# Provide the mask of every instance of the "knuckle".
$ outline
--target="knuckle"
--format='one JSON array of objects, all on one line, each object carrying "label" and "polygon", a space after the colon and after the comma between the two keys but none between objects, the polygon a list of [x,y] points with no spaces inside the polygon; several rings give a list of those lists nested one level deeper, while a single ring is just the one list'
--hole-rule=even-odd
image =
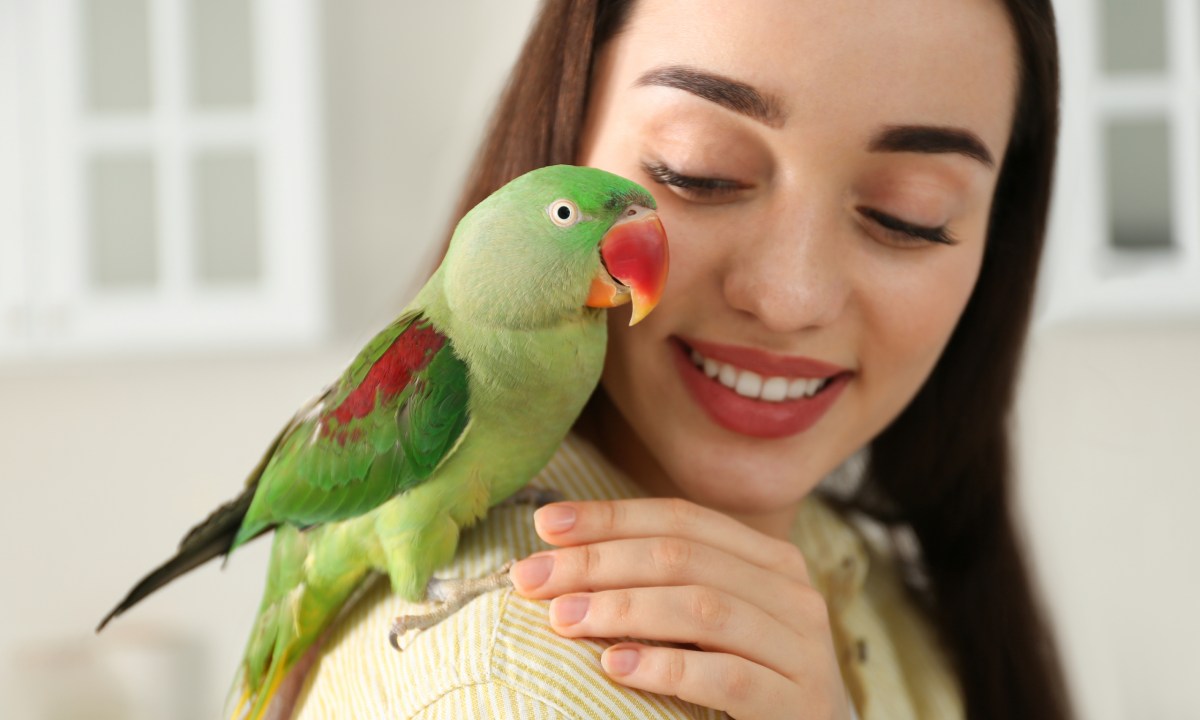
[{"label": "knuckle", "polygon": [[611,597],[611,615],[613,620],[617,622],[626,622],[633,616],[633,594],[627,590],[620,590],[614,591]]},{"label": "knuckle", "polygon": [[804,582],[809,582],[809,564],[800,548],[784,540],[772,540],[774,546],[770,547],[769,553],[770,562],[768,568],[782,575]]},{"label": "knuckle", "polygon": [[807,626],[812,627],[825,627],[829,625],[829,611],[827,601],[821,593],[810,587],[803,587],[799,594],[798,609]]},{"label": "knuckle", "polygon": [[616,502],[603,502],[598,504],[600,511],[600,523],[602,531],[606,534],[611,534],[615,532],[621,524],[622,520],[622,513],[621,504]]},{"label": "knuckle", "polygon": [[663,676],[663,680],[667,688],[678,688],[685,681],[687,670],[687,657],[685,652],[676,650],[665,653],[665,662],[662,669]]},{"label": "knuckle", "polygon": [[785,603],[790,607],[797,608],[803,606],[807,599],[808,593],[812,591],[812,588],[797,581],[789,581],[786,586],[784,598]]},{"label": "knuckle", "polygon": [[708,631],[720,631],[725,627],[729,619],[731,608],[726,598],[719,592],[711,588],[703,587],[698,587],[691,593],[690,602],[690,613],[699,627]]},{"label": "knuckle", "polygon": [[683,577],[686,573],[691,561],[692,547],[690,543],[679,539],[670,537],[660,539],[652,549],[651,558],[658,572],[667,579],[677,579]]},{"label": "knuckle", "polygon": [[675,534],[682,534],[694,525],[699,515],[699,508],[692,503],[681,498],[672,498],[667,500],[667,514],[670,530]]},{"label": "knuckle", "polygon": [[601,552],[595,545],[589,544],[580,547],[580,551],[581,561],[580,562],[582,574],[584,578],[591,578],[599,572],[602,561]]},{"label": "knuckle", "polygon": [[752,694],[752,679],[745,669],[734,667],[721,675],[724,694],[735,703],[749,699]]},{"label": "knuckle", "polygon": [[805,580],[809,577],[806,558],[801,550],[790,542],[778,541],[776,556],[778,570],[792,577]]}]

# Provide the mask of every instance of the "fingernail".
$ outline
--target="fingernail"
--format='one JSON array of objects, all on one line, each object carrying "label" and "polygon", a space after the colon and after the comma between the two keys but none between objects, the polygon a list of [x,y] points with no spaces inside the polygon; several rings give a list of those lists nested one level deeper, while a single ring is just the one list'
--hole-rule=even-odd
[{"label": "fingernail", "polygon": [[603,654],[601,658],[602,666],[607,673],[621,676],[630,674],[635,670],[639,662],[639,654],[636,649],[626,648],[610,649]]},{"label": "fingernail", "polygon": [[554,624],[561,625],[572,625],[581,621],[587,614],[589,599],[585,596],[569,596],[555,599],[551,606],[551,613]]},{"label": "fingernail", "polygon": [[543,507],[536,511],[534,515],[535,523],[539,528],[552,532],[563,532],[570,529],[575,523],[577,514],[572,506],[554,504]]},{"label": "fingernail", "polygon": [[516,563],[511,569],[510,573],[515,583],[522,589],[531,590],[543,585],[549,577],[553,569],[554,563],[554,556],[549,554],[529,557]]}]

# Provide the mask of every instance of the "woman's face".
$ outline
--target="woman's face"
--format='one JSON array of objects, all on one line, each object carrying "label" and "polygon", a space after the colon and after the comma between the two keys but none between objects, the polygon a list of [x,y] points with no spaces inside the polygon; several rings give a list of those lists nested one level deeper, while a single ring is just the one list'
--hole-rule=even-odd
[{"label": "woman's face", "polygon": [[671,243],[671,273],[662,302],[647,319],[630,329],[626,313],[613,313],[603,386],[611,403],[602,417],[602,446],[639,482],[655,493],[678,494],[747,518],[788,512],[818,481],[894,419],[931,371],[967,302],[980,268],[992,195],[1010,131],[1017,85],[1017,51],[1006,11],[997,0],[754,0],[640,0],[624,30],[604,48],[598,62],[580,162],[634,178],[654,193]]}]

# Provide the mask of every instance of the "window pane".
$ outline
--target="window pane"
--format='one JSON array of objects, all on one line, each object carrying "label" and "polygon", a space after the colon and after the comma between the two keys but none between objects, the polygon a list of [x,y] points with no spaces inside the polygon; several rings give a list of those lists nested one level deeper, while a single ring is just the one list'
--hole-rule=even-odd
[{"label": "window pane", "polygon": [[121,111],[128,112],[146,112],[151,106],[151,87],[148,0],[88,0],[83,3],[83,51],[82,56],[86,107],[93,112]]},{"label": "window pane", "polygon": [[158,257],[155,168],[149,153],[134,154],[110,154],[94,156],[88,164],[87,183],[88,202],[89,272],[92,285],[98,288],[148,287],[156,283]]},{"label": "window pane", "polygon": [[191,0],[189,26],[191,58],[191,94],[193,106],[200,108],[209,107],[248,106],[254,102],[253,37],[250,0]]},{"label": "window pane", "polygon": [[1165,23],[1164,0],[1103,0],[1101,6],[1103,41],[1102,46],[1104,70],[1109,73],[1136,72],[1165,72]]},{"label": "window pane", "polygon": [[1106,131],[1106,155],[1108,159],[1108,197],[1111,245],[1119,250],[1156,250],[1169,248],[1173,245],[1171,222],[1171,198],[1168,127],[1165,118],[1111,121]]},{"label": "window pane", "polygon": [[253,282],[260,278],[261,268],[258,175],[257,163],[250,150],[204,151],[194,162],[194,177],[197,256],[200,281],[215,284]]}]

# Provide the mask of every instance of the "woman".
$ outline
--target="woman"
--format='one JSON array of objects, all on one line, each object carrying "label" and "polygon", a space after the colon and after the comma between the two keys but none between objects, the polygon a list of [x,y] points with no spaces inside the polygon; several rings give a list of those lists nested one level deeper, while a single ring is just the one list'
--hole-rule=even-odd
[{"label": "woman", "polygon": [[[393,654],[377,638],[401,605],[379,588],[342,622],[301,694],[299,717],[616,716],[851,717],[1065,718],[1068,712],[1062,681],[1010,518],[1008,416],[1044,230],[1057,127],[1057,65],[1051,8],[1046,0],[914,0],[906,3],[684,0],[548,1],[523,52],[462,202],[464,210],[523,171],[555,162],[594,165],[635,179],[653,191],[672,243],[671,280],[658,310],[633,329],[614,316],[603,382],[565,450],[534,484],[557,488],[573,500],[537,511],[538,545],[519,509],[499,508],[464,543],[452,575],[479,575],[507,557],[554,545],[513,568],[516,593],[491,593]],[[839,465],[865,461],[861,482],[833,513],[812,492]]]}]

